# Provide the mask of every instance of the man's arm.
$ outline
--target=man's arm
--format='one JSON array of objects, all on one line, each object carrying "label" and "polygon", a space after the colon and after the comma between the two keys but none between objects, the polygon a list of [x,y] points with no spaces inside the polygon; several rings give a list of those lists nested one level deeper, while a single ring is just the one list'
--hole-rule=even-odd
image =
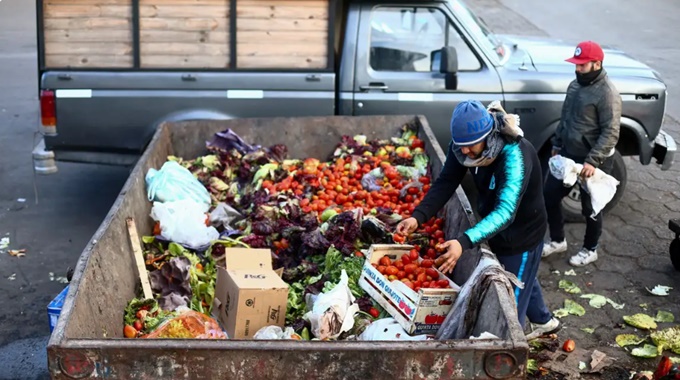
[{"label": "man's arm", "polygon": [[507,144],[503,150],[503,163],[497,176],[498,196],[493,210],[473,227],[464,232],[457,239],[464,250],[479,244],[487,240],[508,227],[514,220],[519,205],[528,185],[532,168],[532,162],[521,148],[520,144]]},{"label": "man's arm", "polygon": [[608,87],[608,91],[601,97],[597,103],[598,123],[601,131],[596,143],[591,149],[585,161],[596,168],[602,164],[616,145],[619,140],[621,112],[621,97],[617,92],[611,91]]},{"label": "man's arm", "polygon": [[449,143],[449,148],[446,160],[438,178],[432,185],[430,189],[418,206],[415,208],[412,216],[417,219],[419,226],[434,216],[449,200],[461,182],[468,168],[459,163],[453,151],[453,145]]}]

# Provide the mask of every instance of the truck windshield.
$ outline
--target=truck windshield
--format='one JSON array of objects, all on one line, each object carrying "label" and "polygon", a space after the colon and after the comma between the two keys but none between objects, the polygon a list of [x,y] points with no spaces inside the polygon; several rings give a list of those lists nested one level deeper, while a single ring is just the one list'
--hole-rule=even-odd
[{"label": "truck windshield", "polygon": [[448,2],[460,22],[464,24],[467,29],[476,36],[485,49],[496,54],[501,64],[504,64],[508,57],[506,48],[503,44],[493,33],[483,20],[473,13],[462,1],[456,0],[449,0]]}]

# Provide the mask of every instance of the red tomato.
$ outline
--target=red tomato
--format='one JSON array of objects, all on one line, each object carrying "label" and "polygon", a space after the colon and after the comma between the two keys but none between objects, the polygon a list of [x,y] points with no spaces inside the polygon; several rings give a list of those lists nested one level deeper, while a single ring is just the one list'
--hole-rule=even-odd
[{"label": "red tomato", "polygon": [[441,279],[437,281],[437,285],[440,287],[444,288],[448,288],[449,286],[450,285],[448,280],[444,279]]},{"label": "red tomato", "polygon": [[430,277],[435,280],[439,279],[439,275],[437,271],[433,268],[427,268],[426,273],[426,275]]},{"label": "red tomato", "polygon": [[400,260],[396,260],[393,265],[399,269],[400,269],[400,270],[404,268],[404,263]]},{"label": "red tomato", "polygon": [[403,254],[400,259],[403,263],[405,265],[411,264],[411,261],[408,254]]},{"label": "red tomato", "polygon": [[416,272],[417,266],[414,264],[408,264],[404,266],[404,271],[408,274],[412,274]]},{"label": "red tomato", "polygon": [[392,263],[389,257],[385,256],[384,256],[379,260],[379,264],[385,266],[390,266]]},{"label": "red tomato", "polygon": [[418,257],[419,259],[419,255],[418,251],[414,250],[411,250],[409,253],[409,258],[412,262],[417,263]]},{"label": "red tomato", "polygon": [[424,259],[420,264],[421,267],[424,268],[432,268],[433,264],[434,264],[433,260],[429,259]]},{"label": "red tomato", "polygon": [[402,270],[401,270],[397,273],[397,277],[401,280],[406,278],[406,272]]},{"label": "red tomato", "polygon": [[396,267],[391,265],[386,268],[385,273],[386,274],[389,276],[396,275],[399,271],[400,270]]}]

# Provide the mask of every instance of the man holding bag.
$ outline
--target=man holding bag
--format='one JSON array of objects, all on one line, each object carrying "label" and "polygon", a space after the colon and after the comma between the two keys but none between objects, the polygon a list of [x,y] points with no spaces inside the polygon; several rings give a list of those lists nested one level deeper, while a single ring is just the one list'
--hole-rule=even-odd
[{"label": "man holding bag", "polygon": [[[563,106],[561,120],[554,135],[552,156],[559,154],[584,165],[580,175],[585,179],[593,176],[597,167],[609,175],[613,166],[612,158],[619,136],[621,112],[621,97],[602,66],[604,55],[602,48],[595,42],[588,41],[578,44],[573,57],[566,60],[576,65],[576,79],[569,85]],[[545,198],[550,234],[550,242],[546,243],[543,252],[543,257],[567,250],[561,204],[562,200],[571,191],[559,180],[549,173],[545,186]],[[593,209],[590,195],[582,188],[581,195],[582,213],[586,219],[586,229],[583,246],[579,252],[570,258],[569,263],[574,266],[584,266],[598,260],[597,248],[603,225],[602,211],[592,218]]]},{"label": "man holding bag", "polygon": [[559,330],[559,321],[551,315],[544,303],[540,286],[536,278],[543,248],[543,238],[546,228],[546,213],[543,198],[541,167],[535,149],[527,140],[523,139],[517,115],[507,115],[499,104],[492,104],[488,111],[479,101],[466,101],[459,104],[454,110],[451,122],[452,141],[449,146],[446,162],[439,176],[411,217],[404,220],[397,226],[397,233],[404,235],[414,232],[418,226],[433,217],[448,201],[460,184],[465,174],[470,171],[479,194],[479,212],[482,218],[475,226],[461,233],[457,238],[443,243],[442,248],[446,250],[438,260],[443,262],[438,268],[445,273],[450,273],[465,250],[487,241],[505,269],[515,274],[524,284],[524,289],[515,288],[519,322],[523,325],[527,316],[534,326],[534,331],[526,337],[530,339]]}]

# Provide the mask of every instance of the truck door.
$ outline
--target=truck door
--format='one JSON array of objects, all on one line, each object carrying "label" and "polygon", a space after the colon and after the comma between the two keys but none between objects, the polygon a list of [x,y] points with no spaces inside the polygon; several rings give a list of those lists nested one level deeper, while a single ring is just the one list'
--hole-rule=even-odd
[{"label": "truck door", "polygon": [[[503,100],[501,82],[495,69],[488,58],[479,53],[480,49],[453,16],[449,9],[441,5],[432,3],[423,5],[383,5],[367,4],[361,5],[354,87],[354,115],[391,114],[422,114],[426,116],[440,144],[445,148],[450,140],[449,124],[452,111],[459,102],[469,99],[475,99],[487,104],[494,100]],[[446,89],[444,74],[440,73],[434,53],[446,46],[455,47],[458,59],[458,83],[456,89]]]}]

